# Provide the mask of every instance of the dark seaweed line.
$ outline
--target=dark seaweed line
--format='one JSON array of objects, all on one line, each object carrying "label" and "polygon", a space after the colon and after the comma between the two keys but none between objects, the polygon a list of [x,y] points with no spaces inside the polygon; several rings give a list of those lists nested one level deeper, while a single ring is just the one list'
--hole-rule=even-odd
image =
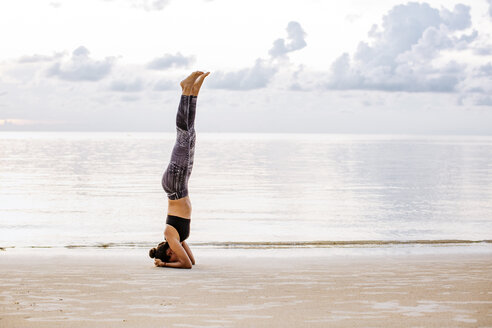
[{"label": "dark seaweed line", "polygon": [[[387,246],[410,245],[447,245],[451,246],[455,245],[488,244],[492,243],[492,240],[468,240],[446,239],[440,240],[359,240],[337,241],[296,241],[274,242],[236,242],[232,241],[224,242],[189,242],[191,246],[209,248],[261,249],[280,248],[318,248],[341,247],[370,247]],[[8,246],[0,247],[0,250],[6,250],[10,248],[66,248],[70,249],[87,248],[146,248],[156,246],[152,243],[135,242],[131,243],[103,243],[84,245],[76,245],[54,246],[46,245],[24,246],[20,247],[12,246]]]}]

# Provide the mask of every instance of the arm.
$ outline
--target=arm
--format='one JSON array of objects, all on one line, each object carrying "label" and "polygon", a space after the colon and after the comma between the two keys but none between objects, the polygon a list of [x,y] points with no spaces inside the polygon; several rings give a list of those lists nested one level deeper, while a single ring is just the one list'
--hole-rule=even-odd
[{"label": "arm", "polygon": [[182,268],[191,269],[191,265],[190,267],[184,267],[181,262],[163,262],[159,259],[155,259],[155,265],[159,267],[167,267],[178,268]]},{"label": "arm", "polygon": [[193,254],[191,250],[185,241],[184,241],[181,243],[188,256],[191,261],[192,265],[195,265],[195,260]]},{"label": "arm", "polygon": [[166,234],[166,239],[169,245],[172,250],[176,255],[179,261],[166,263],[165,264],[166,267],[181,268],[191,269],[192,267],[192,262],[189,257],[187,253],[180,242],[178,238],[174,237],[175,238],[169,238]]}]

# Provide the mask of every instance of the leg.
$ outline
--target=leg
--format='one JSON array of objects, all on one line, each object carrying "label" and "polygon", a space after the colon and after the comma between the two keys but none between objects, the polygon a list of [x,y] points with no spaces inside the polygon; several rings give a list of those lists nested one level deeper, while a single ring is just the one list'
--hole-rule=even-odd
[{"label": "leg", "polygon": [[189,175],[188,172],[191,149],[191,141],[193,134],[189,130],[189,112],[191,99],[192,95],[181,95],[181,97],[176,118],[176,125],[177,135],[175,144],[172,153],[170,162],[162,178],[162,185],[170,200],[176,200],[187,196],[188,194],[187,184]]},{"label": "leg", "polygon": [[191,91],[191,95],[192,95],[189,109],[188,118],[188,126],[190,134],[190,153],[188,171],[188,180],[192,171],[194,160],[194,155],[196,136],[194,126],[195,117],[196,111],[197,97],[204,80],[211,72],[207,72],[207,73],[200,75],[193,84]]},{"label": "leg", "polygon": [[194,123],[196,110],[197,97],[196,96],[192,96],[191,98],[189,110],[188,115],[188,124],[190,136],[190,148],[188,165],[187,178],[189,179],[190,176],[192,171],[194,160],[195,147],[196,135],[194,127]]},{"label": "leg", "polygon": [[194,157],[194,152],[196,136],[194,126],[197,96],[204,79],[204,78],[210,74],[197,71],[192,74],[180,83],[183,91],[178,109],[178,113],[176,117],[177,137],[170,163],[163,176],[162,183],[163,187],[167,194],[169,199],[168,204],[168,214],[187,218],[191,218],[191,203],[188,194],[188,182],[193,165]]}]

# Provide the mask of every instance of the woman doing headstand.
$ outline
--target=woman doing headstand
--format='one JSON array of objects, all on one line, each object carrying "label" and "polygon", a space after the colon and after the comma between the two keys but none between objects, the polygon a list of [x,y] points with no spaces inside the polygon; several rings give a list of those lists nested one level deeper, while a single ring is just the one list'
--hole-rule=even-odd
[{"label": "woman doing headstand", "polygon": [[188,194],[188,182],[193,166],[195,142],[196,137],[194,125],[197,97],[202,84],[208,74],[197,70],[181,82],[182,93],[176,118],[177,135],[170,162],[162,178],[162,185],[168,197],[168,213],[164,232],[165,242],[161,242],[156,248],[152,248],[149,252],[149,256],[155,259],[155,265],[161,267],[185,268],[190,269],[195,262],[192,252],[185,241],[189,237],[191,216],[191,203]]}]

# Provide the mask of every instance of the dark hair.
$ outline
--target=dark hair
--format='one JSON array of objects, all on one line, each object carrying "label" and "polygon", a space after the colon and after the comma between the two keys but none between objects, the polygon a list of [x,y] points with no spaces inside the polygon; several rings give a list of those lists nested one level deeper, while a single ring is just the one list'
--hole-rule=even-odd
[{"label": "dark hair", "polygon": [[158,244],[157,248],[153,248],[149,250],[149,255],[151,258],[155,258],[159,259],[164,262],[169,262],[170,258],[170,256],[168,256],[166,252],[169,248],[169,244],[166,242],[162,242]]}]

